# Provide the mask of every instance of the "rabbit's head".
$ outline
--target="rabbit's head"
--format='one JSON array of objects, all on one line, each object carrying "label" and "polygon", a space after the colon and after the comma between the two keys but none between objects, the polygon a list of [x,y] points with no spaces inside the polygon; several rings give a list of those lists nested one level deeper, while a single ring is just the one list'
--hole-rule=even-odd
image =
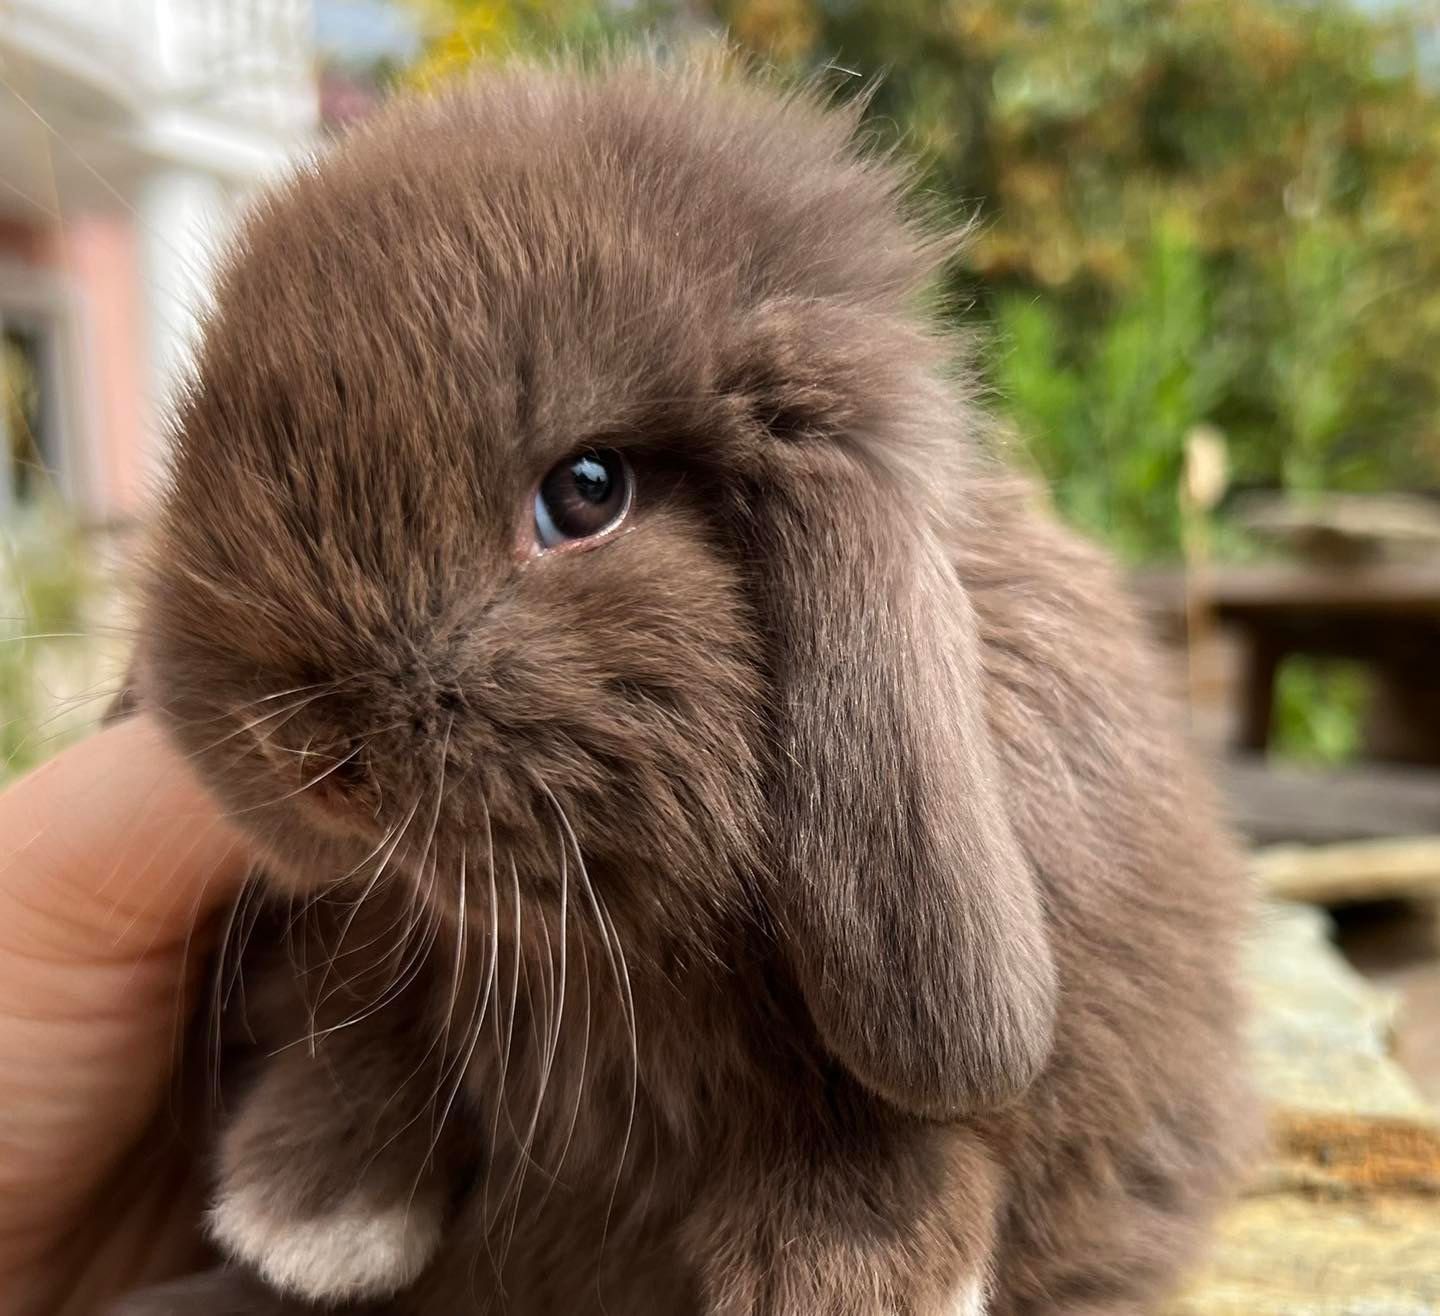
[{"label": "rabbit's head", "polygon": [[1003,1100],[1031,1079],[1049,1047],[1054,985],[1033,876],[1012,835],[989,742],[975,619],[946,553],[947,532],[983,492],[965,419],[914,303],[946,247],[904,216],[899,173],[853,146],[854,115],[736,79],[622,63],[589,75],[517,69],[391,111],[261,203],[222,270],[193,385],[178,415],[176,453],[150,573],[140,687],[288,887],[399,882],[449,915],[493,920],[498,887],[539,912],[571,899],[655,951],[716,955],[737,926],[777,939],[825,1043],[867,1086],[908,1111],[945,1118]]}]

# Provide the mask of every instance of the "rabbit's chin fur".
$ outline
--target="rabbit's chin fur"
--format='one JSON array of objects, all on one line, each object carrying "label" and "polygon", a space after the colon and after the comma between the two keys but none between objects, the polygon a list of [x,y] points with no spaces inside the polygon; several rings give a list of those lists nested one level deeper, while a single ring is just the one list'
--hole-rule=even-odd
[{"label": "rabbit's chin fur", "polygon": [[[1233,970],[1243,884],[1137,621],[1102,557],[1057,526],[1024,484],[992,463],[986,430],[922,306],[954,240],[906,208],[902,171],[854,144],[858,112],[723,66],[619,58],[593,68],[513,66],[387,110],[259,202],[222,267],[153,543],[134,689],[272,863],[236,907],[204,1031],[219,1027],[225,1088],[209,1233],[231,1266],[127,1301],[125,1312],[286,1312],[312,1299],[359,1313],[699,1313],[705,1316],[1118,1316],[1153,1309],[1195,1254],[1250,1136]],[[541,543],[536,503],[581,453],[598,451],[630,492],[602,534]]]}]

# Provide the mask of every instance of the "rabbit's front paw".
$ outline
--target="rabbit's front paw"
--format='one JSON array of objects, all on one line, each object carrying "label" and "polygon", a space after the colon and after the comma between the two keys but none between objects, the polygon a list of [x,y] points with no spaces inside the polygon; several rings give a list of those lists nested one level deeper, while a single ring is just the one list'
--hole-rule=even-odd
[{"label": "rabbit's front paw", "polygon": [[318,1214],[302,1214],[263,1184],[235,1187],[222,1194],[209,1216],[211,1236],[235,1259],[251,1267],[273,1288],[314,1301],[332,1302],[349,1299],[384,1297],[403,1289],[416,1279],[438,1246],[441,1233],[440,1213],[433,1203],[420,1199],[384,1207],[357,1194],[338,1200]]},{"label": "rabbit's front paw", "polygon": [[389,1297],[416,1280],[440,1244],[449,1198],[446,1176],[456,1162],[445,1132],[431,1120],[424,1099],[430,1088],[404,1083],[406,1064],[398,1058],[382,1070],[378,1045],[367,1073],[357,1057],[337,1047],[312,1058],[296,1047],[273,1057],[221,1139],[218,1191],[208,1219],[211,1236],[231,1258],[252,1270],[275,1291],[325,1303]]}]

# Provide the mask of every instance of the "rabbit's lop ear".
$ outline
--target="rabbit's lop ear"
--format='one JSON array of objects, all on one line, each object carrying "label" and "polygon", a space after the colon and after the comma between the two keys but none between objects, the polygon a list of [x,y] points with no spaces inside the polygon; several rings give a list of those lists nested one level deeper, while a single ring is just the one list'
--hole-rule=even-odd
[{"label": "rabbit's lop ear", "polygon": [[1049,1056],[1055,1000],[1055,976],[1035,878],[1009,824],[988,733],[974,613],[923,507],[853,450],[822,440],[776,445],[777,468],[756,496],[778,709],[775,804],[780,855],[774,904],[810,1011],[829,1050],[866,1086],[908,1112],[938,1120],[958,1117],[1001,1104],[1028,1086]]}]

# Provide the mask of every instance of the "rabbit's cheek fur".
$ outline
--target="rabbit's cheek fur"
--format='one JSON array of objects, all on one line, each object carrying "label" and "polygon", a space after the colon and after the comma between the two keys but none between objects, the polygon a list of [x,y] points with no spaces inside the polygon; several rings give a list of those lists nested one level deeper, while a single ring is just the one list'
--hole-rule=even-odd
[{"label": "rabbit's cheek fur", "polygon": [[[263,868],[236,909],[215,992],[228,1076],[209,1231],[233,1266],[126,1301],[126,1315],[294,1316],[315,1300],[357,1315],[1038,1316],[1126,1316],[1155,1308],[1195,1251],[1242,1158],[1248,1132],[1233,960],[1244,903],[1241,869],[1182,745],[1140,627],[1100,557],[1055,525],[985,451],[985,429],[918,306],[953,242],[908,212],[901,171],[855,146],[856,112],[714,69],[619,58],[595,68],[515,66],[385,112],[261,202],[222,269],[153,546],[136,690],[253,840]],[[547,473],[600,448],[620,454],[636,481],[626,521],[596,541],[540,552],[532,502]]]}]

